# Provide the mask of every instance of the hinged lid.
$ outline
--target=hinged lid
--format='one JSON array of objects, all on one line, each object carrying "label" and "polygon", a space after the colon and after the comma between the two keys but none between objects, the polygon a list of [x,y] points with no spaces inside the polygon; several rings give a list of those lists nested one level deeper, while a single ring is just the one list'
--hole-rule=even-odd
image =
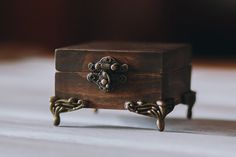
[{"label": "hinged lid", "polygon": [[186,44],[175,44],[153,43],[145,43],[115,42],[91,42],[93,43],[82,44],[69,47],[62,48],[56,49],[56,70],[63,72],[89,72],[88,64],[92,62],[92,63],[97,62],[102,58],[106,56],[110,56],[114,58],[121,63],[129,65],[129,72],[138,72],[159,73],[176,70],[191,64],[191,47]]}]

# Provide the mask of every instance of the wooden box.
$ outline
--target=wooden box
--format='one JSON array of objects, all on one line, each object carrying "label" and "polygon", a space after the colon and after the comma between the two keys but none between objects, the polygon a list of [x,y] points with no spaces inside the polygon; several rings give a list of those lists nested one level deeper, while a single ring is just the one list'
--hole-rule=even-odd
[{"label": "wooden box", "polygon": [[157,118],[157,126],[160,131],[164,130],[164,120],[167,114],[173,110],[175,105],[182,103],[188,105],[187,117],[191,118],[193,105],[195,101],[195,92],[191,91],[191,46],[184,44],[171,44],[149,43],[126,43],[96,42],[92,43],[78,45],[64,48],[56,49],[55,54],[56,61],[55,88],[55,96],[51,98],[51,111],[54,116],[54,124],[59,126],[60,120],[60,113],[72,111],[84,108],[107,109],[127,109],[132,112]]}]

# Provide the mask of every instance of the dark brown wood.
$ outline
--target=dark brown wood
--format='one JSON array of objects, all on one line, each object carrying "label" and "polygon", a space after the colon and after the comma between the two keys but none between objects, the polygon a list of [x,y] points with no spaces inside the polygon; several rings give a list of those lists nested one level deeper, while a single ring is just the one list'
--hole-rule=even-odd
[{"label": "dark brown wood", "polygon": [[158,74],[146,74],[128,73],[128,79],[127,83],[119,86],[113,91],[106,93],[98,89],[96,85],[87,81],[86,77],[87,73],[85,72],[69,73],[61,72],[57,72],[56,75],[56,85],[55,83],[56,91],[55,90],[56,96],[61,98],[78,97],[89,102],[87,107],[95,108],[114,109],[124,109],[124,105],[125,101],[129,101],[132,100],[136,101],[141,100],[150,101],[154,101],[161,98],[161,76]]},{"label": "dark brown wood", "polygon": [[191,46],[184,44],[167,44],[129,43],[104,43],[102,42],[98,43],[93,43],[57,49],[55,54],[56,60],[56,70],[63,72],[88,72],[88,62],[95,62],[99,61],[102,57],[107,56],[111,56],[115,58],[122,63],[129,65],[129,71],[136,72],[143,72],[158,73],[170,71],[174,71],[181,68],[185,67],[187,65],[191,64]]},{"label": "dark brown wood", "polygon": [[[125,43],[91,43],[82,45],[58,49],[56,51],[56,68],[58,71],[56,74],[55,92],[56,96],[61,98],[78,97],[89,102],[88,107],[94,108],[117,109],[124,109],[124,105],[125,101],[136,101],[141,100],[154,103],[158,100],[163,100],[171,98],[175,99],[176,103],[181,101],[181,96],[190,90],[191,66],[190,67],[191,57],[190,46],[183,44],[165,44]],[[105,56],[111,56],[120,62],[129,65],[128,78],[128,82],[120,85],[113,91],[106,93],[98,89],[96,85],[86,80],[86,77],[89,72],[88,67],[88,63],[93,62],[95,63]]]},{"label": "dark brown wood", "polygon": [[191,50],[190,46],[183,44],[166,44],[144,43],[107,43],[101,42],[99,43],[92,43],[58,49],[56,51],[56,68],[57,70],[55,78],[55,97],[51,98],[50,110],[54,116],[54,125],[60,125],[60,113],[74,111],[83,108],[108,109],[127,109],[132,112],[157,118],[157,126],[161,132],[164,130],[165,123],[163,119],[173,110],[175,105],[182,103],[188,105],[187,117],[190,119],[192,116],[192,109],[195,102],[196,93],[191,90]]},{"label": "dark brown wood", "polygon": [[169,73],[164,74],[163,77],[161,75],[152,73],[153,74],[145,74],[129,73],[127,83],[119,86],[115,90],[108,93],[99,90],[96,85],[91,83],[87,81],[86,77],[87,73],[85,72],[77,72],[73,73],[67,72],[57,72],[55,79],[56,80],[55,85],[56,89],[55,90],[56,96],[61,98],[78,97],[89,102],[89,108],[117,109],[124,109],[124,103],[127,101],[135,101],[142,100],[147,102],[151,102],[155,103],[155,101],[160,100],[164,100],[170,98],[176,99],[176,102],[180,102],[180,99],[182,95],[190,90],[190,82],[191,66]]},{"label": "dark brown wood", "polygon": [[186,66],[186,67],[170,73],[163,73],[162,82],[162,89],[161,87],[162,93],[162,97],[164,100],[169,98],[173,98],[177,100],[177,102],[180,102],[180,100],[183,94],[191,90],[190,88],[191,86],[191,66]]}]

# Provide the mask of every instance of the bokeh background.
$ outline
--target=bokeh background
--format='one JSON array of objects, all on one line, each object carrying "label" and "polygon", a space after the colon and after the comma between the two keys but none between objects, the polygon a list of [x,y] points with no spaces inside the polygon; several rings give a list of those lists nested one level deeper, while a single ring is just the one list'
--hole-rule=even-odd
[{"label": "bokeh background", "polygon": [[236,46],[236,0],[194,0],[192,1],[186,0],[101,0],[97,1],[87,0],[0,0],[0,53],[3,58],[9,56],[14,57],[22,54],[26,55],[39,54],[53,54],[53,50],[56,48],[82,42],[98,40],[122,40],[135,41],[184,42],[192,44],[194,56],[199,57],[214,57],[235,58]]},{"label": "bokeh background", "polygon": [[[0,157],[63,157],[67,156],[106,157],[133,157],[150,156],[205,157],[236,157],[236,77],[236,0],[0,0],[0,153]],[[93,110],[86,109],[61,115],[62,127],[53,127],[53,117],[49,109],[49,98],[55,94],[55,62],[53,57],[54,49],[79,43],[92,41],[97,40],[111,40],[182,43],[184,42],[192,44],[193,50],[193,66],[191,84],[191,89],[197,92],[197,100],[193,110],[193,120],[186,120],[187,105],[177,105],[174,110],[166,119],[166,131],[161,133],[156,130],[156,119],[142,116],[121,110],[99,110],[98,114],[93,114]],[[75,83],[79,88],[80,84]]]}]

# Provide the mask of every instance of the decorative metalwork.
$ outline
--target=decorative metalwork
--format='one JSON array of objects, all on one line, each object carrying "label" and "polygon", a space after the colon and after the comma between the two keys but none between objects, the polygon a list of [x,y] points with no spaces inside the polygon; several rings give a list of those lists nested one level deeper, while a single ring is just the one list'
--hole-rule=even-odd
[{"label": "decorative metalwork", "polygon": [[72,112],[73,111],[78,110],[85,107],[86,106],[86,102],[77,98],[72,98],[74,97],[67,99],[60,99],[54,96],[55,97],[51,97],[50,102],[50,110],[54,117],[54,125],[57,126],[60,124],[60,113],[68,112]]},{"label": "decorative metalwork", "polygon": [[[189,118],[191,118],[192,114],[192,108],[195,102],[196,98],[196,94],[194,91],[190,91],[183,94],[182,98],[176,99],[168,99],[160,101],[156,101],[155,103],[149,102],[144,102],[140,100],[136,102],[130,101],[125,102],[124,107],[128,110],[132,112],[133,112],[147,116],[157,118],[156,124],[159,130],[163,131],[165,127],[165,118],[174,108],[175,104],[182,103],[188,105],[188,109],[187,116]],[[82,108],[88,107],[88,102],[77,98],[72,97],[68,99],[61,99],[55,96],[50,98],[50,108],[52,115],[53,113],[54,121],[54,125],[57,126],[60,124],[60,113],[69,112],[70,112],[81,109]],[[95,114],[98,110],[97,107],[96,109],[95,107]]]},{"label": "decorative metalwork", "polygon": [[128,70],[128,65],[126,64],[121,64],[116,61],[113,57],[107,56],[106,56],[96,63],[90,63],[88,64],[88,68],[91,72],[87,75],[87,80],[96,84],[99,88],[99,89],[104,91],[107,92],[111,91],[114,87],[121,83],[122,84],[126,82],[127,80],[127,76],[126,78],[125,74]]},{"label": "decorative metalwork", "polygon": [[167,114],[171,112],[174,108],[174,104],[172,100],[173,99],[166,101],[158,101],[155,103],[148,103],[141,101],[134,102],[130,101],[125,102],[125,109],[127,109],[132,112],[133,112],[147,116],[148,116],[152,117],[157,118],[157,123],[156,121],[157,126],[160,131],[163,131],[165,126],[165,122],[164,120]]}]

